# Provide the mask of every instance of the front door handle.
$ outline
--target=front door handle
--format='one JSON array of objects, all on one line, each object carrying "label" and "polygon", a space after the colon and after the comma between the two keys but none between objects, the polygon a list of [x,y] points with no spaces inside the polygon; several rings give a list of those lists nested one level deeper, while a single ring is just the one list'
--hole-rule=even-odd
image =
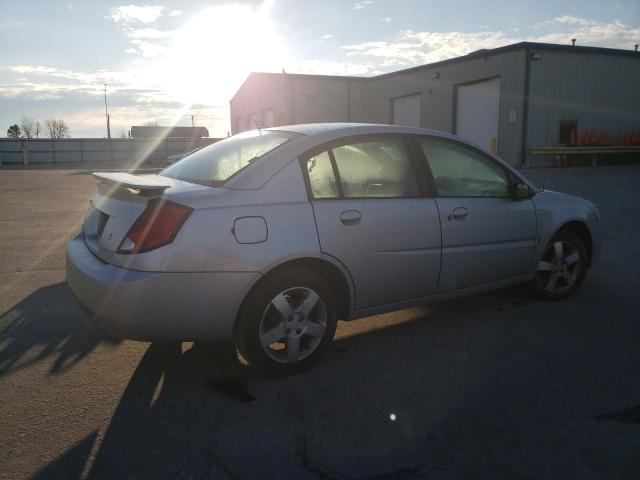
[{"label": "front door handle", "polygon": [[453,219],[458,220],[462,220],[466,218],[468,216],[469,212],[467,208],[465,207],[458,207],[454,209],[452,213]]},{"label": "front door handle", "polygon": [[341,222],[346,225],[350,225],[358,223],[361,219],[361,215],[359,211],[355,210],[348,210],[342,212],[340,218]]}]

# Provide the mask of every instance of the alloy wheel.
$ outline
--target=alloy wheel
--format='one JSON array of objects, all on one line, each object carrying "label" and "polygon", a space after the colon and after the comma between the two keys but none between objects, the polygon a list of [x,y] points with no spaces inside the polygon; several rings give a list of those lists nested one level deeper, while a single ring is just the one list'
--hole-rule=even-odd
[{"label": "alloy wheel", "polygon": [[327,308],[321,297],[314,290],[304,287],[294,287],[280,293],[274,297],[264,311],[259,324],[259,339],[261,347],[269,357],[277,362],[290,364],[301,361],[313,353],[318,347],[322,341],[327,328]]},{"label": "alloy wheel", "polygon": [[581,267],[582,260],[578,248],[568,241],[563,240],[559,240],[550,244],[547,248],[538,264],[537,271],[538,280],[542,288],[546,291],[553,294],[561,293],[569,289],[577,282]]}]

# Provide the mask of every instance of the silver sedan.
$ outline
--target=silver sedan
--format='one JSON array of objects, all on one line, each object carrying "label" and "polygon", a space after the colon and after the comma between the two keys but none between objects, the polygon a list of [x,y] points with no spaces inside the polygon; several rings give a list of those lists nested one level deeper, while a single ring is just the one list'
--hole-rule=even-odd
[{"label": "silver sedan", "polygon": [[136,176],[124,173],[94,173],[99,185],[81,232],[67,247],[67,279],[73,294],[90,317],[112,333],[125,338],[194,340],[233,339],[240,353],[256,368],[278,373],[297,372],[318,358],[332,340],[338,319],[352,319],[525,282],[545,299],[561,299],[573,293],[584,280],[587,270],[598,258],[601,240],[600,216],[596,207],[585,199],[538,189],[518,171],[495,156],[446,133],[407,127],[353,124],[316,124],[263,129],[236,135],[195,152],[156,175]]}]

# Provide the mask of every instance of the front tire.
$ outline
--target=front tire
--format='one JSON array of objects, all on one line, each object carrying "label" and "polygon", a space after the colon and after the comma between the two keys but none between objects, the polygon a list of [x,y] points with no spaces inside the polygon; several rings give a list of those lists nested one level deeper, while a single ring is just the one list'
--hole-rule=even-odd
[{"label": "front tire", "polygon": [[549,300],[560,300],[573,294],[579,287],[585,278],[589,259],[587,250],[581,238],[568,230],[561,230],[551,239],[538,263],[536,274],[531,283],[532,288],[541,298]]},{"label": "front tire", "polygon": [[236,346],[245,359],[253,366],[267,373],[278,374],[291,374],[307,368],[322,355],[332,340],[337,326],[337,304],[335,295],[325,280],[313,272],[301,269],[288,269],[273,274],[266,278],[249,294],[242,307],[238,320],[238,328],[236,332]]}]

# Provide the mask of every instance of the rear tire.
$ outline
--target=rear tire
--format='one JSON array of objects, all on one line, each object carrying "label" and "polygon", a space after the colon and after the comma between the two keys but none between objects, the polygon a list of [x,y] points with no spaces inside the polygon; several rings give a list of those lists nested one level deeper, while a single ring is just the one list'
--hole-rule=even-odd
[{"label": "rear tire", "polygon": [[572,295],[582,283],[586,275],[589,258],[587,250],[579,236],[568,230],[561,230],[551,239],[538,263],[535,277],[530,284],[537,295],[546,300],[560,300]]},{"label": "rear tire", "polygon": [[267,277],[248,295],[240,311],[236,333],[236,346],[244,358],[254,367],[266,373],[281,375],[291,374],[303,370],[319,359],[333,339],[337,324],[337,301],[334,293],[325,280],[313,272],[297,268],[277,272]]}]

